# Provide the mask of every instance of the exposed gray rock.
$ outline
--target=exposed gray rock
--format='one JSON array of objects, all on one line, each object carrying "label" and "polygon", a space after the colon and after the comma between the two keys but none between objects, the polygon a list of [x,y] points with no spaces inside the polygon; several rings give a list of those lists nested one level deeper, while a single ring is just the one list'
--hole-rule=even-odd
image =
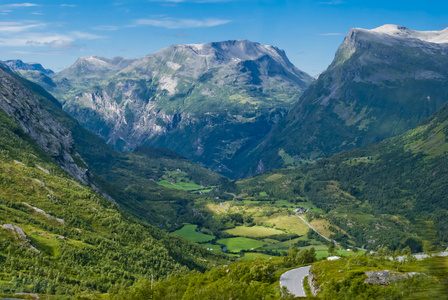
[{"label": "exposed gray rock", "polygon": [[[85,184],[89,183],[87,174],[87,170],[77,165],[71,155],[79,157],[74,148],[74,143],[70,131],[52,117],[43,107],[30,91],[25,88],[18,80],[1,68],[0,69],[0,108],[4,110],[14,121],[18,123],[27,134],[49,155],[54,158],[59,165],[67,172],[75,178]],[[41,168],[45,173],[49,171]]]},{"label": "exposed gray rock", "polygon": [[394,271],[387,270],[384,270],[380,271],[368,271],[364,273],[368,276],[367,277],[364,281],[366,283],[372,285],[376,284],[382,286],[387,286],[394,282],[408,278],[414,276],[420,273],[415,272],[412,272],[402,273]]},{"label": "exposed gray rock", "polygon": [[65,224],[65,221],[63,219],[57,218],[53,216],[52,216],[41,209],[38,208],[31,205],[27,203],[23,202],[24,205],[30,208],[31,208],[37,212],[51,219],[57,220],[59,223],[64,224]]},{"label": "exposed gray rock", "polygon": [[11,230],[13,233],[16,240],[20,241],[21,245],[29,248],[34,251],[38,253],[40,253],[40,251],[36,248],[34,246],[26,234],[21,227],[18,226],[13,224],[4,224],[2,227],[5,229]]}]

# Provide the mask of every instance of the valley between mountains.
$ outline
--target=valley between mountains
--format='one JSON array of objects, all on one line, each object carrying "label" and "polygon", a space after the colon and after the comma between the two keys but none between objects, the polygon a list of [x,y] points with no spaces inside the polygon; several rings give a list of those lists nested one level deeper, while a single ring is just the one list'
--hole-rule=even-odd
[{"label": "valley between mountains", "polygon": [[[94,56],[79,58],[72,66],[56,73],[39,64],[12,60],[0,62],[0,298],[79,299],[295,299],[278,284],[281,274],[295,267],[313,264],[305,289],[323,299],[417,299],[423,294],[437,300],[447,296],[448,264],[446,258],[433,257],[418,262],[409,254],[420,252],[437,253],[448,247],[448,30],[422,32],[395,25],[386,25],[370,30],[355,28],[349,31],[329,67],[315,79],[292,64],[282,49],[245,40],[173,45],[141,58],[109,58]],[[393,271],[382,281],[371,279],[371,272]],[[336,261],[326,261],[328,255],[342,257]],[[406,260],[393,259],[405,254]]]}]

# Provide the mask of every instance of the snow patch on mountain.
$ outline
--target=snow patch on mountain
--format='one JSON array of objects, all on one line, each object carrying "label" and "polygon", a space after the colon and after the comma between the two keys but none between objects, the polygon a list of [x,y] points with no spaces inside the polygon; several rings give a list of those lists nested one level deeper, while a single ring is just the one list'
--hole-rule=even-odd
[{"label": "snow patch on mountain", "polygon": [[426,42],[442,44],[444,43],[448,43],[448,28],[440,31],[417,31],[401,26],[391,24],[387,24],[371,30],[372,32],[376,32],[385,34],[390,35],[395,37],[408,38],[418,39]]}]

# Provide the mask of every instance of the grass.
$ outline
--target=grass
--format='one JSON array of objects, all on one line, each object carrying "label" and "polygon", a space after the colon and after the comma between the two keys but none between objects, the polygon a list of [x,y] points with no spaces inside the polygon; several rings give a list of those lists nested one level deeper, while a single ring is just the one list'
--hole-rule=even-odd
[{"label": "grass", "polygon": [[178,189],[188,191],[202,189],[203,187],[192,182],[180,182],[180,181],[175,183],[166,181],[167,180],[164,180],[157,182],[157,184],[164,187]]},{"label": "grass", "polygon": [[285,250],[285,251],[289,249],[290,245],[294,245],[299,239],[300,238],[295,238],[297,239],[293,239],[290,241],[279,242],[267,245],[263,247],[263,249],[270,250]]},{"label": "grass", "polygon": [[269,259],[276,256],[274,256],[261,253],[255,253],[247,252],[249,253],[244,253],[244,256],[240,259],[243,261],[248,261],[258,259]]},{"label": "grass", "polygon": [[278,153],[278,154],[283,160],[285,165],[289,165],[287,164],[293,165],[295,163],[295,159],[285,152],[284,149],[280,149]]},{"label": "grass", "polygon": [[237,226],[237,227],[224,231],[235,236],[251,237],[253,238],[262,237],[266,237],[278,234],[281,234],[285,232],[276,229],[264,227],[262,226],[254,226],[250,227],[244,226]]},{"label": "grass", "polygon": [[215,236],[204,234],[199,233],[196,231],[197,225],[189,224],[187,224],[180,229],[173,232],[173,233],[186,239],[193,242],[199,243],[203,243],[208,242],[215,239]]},{"label": "grass", "polygon": [[[361,255],[365,253],[365,251],[360,251],[356,252],[343,250],[338,250],[336,256],[344,257],[347,256],[357,255]],[[317,259],[325,258],[329,256],[328,251],[326,250],[318,250],[317,249],[316,254]]]},{"label": "grass", "polygon": [[216,204],[210,203],[206,204],[205,207],[207,209],[211,212],[216,213],[222,213],[226,212],[229,208],[230,207],[228,203],[227,201],[227,203],[223,203],[223,205]]},{"label": "grass", "polygon": [[[332,225],[329,222],[323,219],[314,219],[310,222],[309,222],[317,231],[323,235],[328,238],[328,237],[334,233],[327,229]],[[301,220],[300,220],[301,222],[303,221]]]},{"label": "grass", "polygon": [[221,245],[207,243],[204,243],[200,245],[202,246],[210,251],[215,252],[222,252],[222,248]]},{"label": "grass", "polygon": [[235,238],[228,238],[219,240],[217,243],[224,245],[226,247],[226,251],[235,252],[239,252],[243,250],[250,250],[259,248],[265,245],[267,243],[260,241],[242,237],[237,237]]},{"label": "grass", "polygon": [[285,175],[281,174],[274,174],[269,176],[264,180],[268,182],[277,180],[283,177]]},{"label": "grass", "polygon": [[305,276],[304,280],[303,281],[303,288],[304,286],[305,293],[307,297],[311,297],[312,295],[311,288],[308,283],[308,276]]},{"label": "grass", "polygon": [[303,235],[308,232],[309,228],[306,224],[294,215],[289,216],[284,213],[279,213],[273,215],[269,217],[263,217],[255,218],[257,221],[273,225],[275,229],[276,228],[285,230],[291,233],[295,233],[299,235]]},{"label": "grass", "polygon": [[55,257],[57,257],[59,253],[58,250],[59,244],[60,242],[55,239],[48,238],[41,236],[37,234],[30,234],[32,235],[28,235],[33,245],[39,250],[50,256]]}]

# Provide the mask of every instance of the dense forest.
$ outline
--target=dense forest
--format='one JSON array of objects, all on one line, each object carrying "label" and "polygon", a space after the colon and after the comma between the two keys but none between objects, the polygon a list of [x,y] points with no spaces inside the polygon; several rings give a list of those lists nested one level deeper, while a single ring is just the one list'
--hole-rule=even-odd
[{"label": "dense forest", "polygon": [[213,254],[202,247],[137,220],[92,189],[75,181],[58,166],[31,140],[29,136],[2,111],[0,113],[0,225],[0,294],[5,293],[27,292],[52,295],[58,295],[54,299],[70,298],[75,295],[105,293],[110,290],[128,287],[142,279],[148,279],[153,276],[156,280],[166,278],[172,274],[183,273],[189,270],[204,271],[219,263],[223,264],[229,260],[222,255]]}]

